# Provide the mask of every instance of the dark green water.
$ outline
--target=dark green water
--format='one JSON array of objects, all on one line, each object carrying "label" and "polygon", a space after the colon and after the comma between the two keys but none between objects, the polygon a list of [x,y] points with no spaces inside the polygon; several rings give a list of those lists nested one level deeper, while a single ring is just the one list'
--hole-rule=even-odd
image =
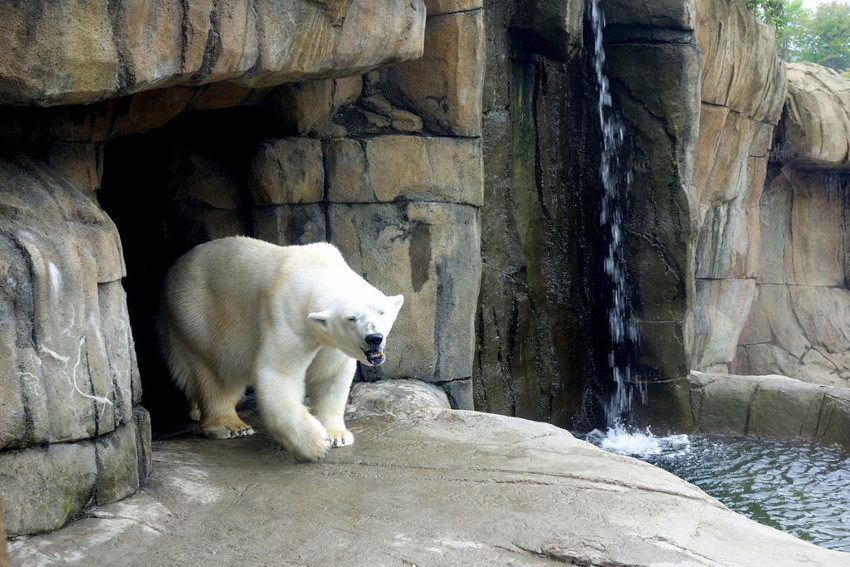
[{"label": "dark green water", "polygon": [[637,435],[642,441],[635,442],[611,441],[610,436],[595,432],[587,436],[588,440],[608,450],[630,455],[660,467],[699,487],[732,509],[750,518],[826,548],[850,553],[850,454],[838,448],[749,438],[711,435],[673,436],[664,439]]}]

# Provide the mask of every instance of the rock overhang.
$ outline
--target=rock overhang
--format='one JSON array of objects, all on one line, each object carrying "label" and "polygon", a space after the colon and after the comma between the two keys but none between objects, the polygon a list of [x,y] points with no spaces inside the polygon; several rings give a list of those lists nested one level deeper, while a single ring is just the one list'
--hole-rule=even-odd
[{"label": "rock overhang", "polygon": [[193,87],[223,82],[239,87],[262,88],[288,82],[353,75],[420,57],[423,52],[426,9],[422,0],[398,0],[354,2],[347,0],[289,0],[285,2],[224,0],[219,2],[160,0],[145,3],[96,1],[84,3],[65,0],[22,8],[14,3],[2,3],[0,12],[0,105],[49,107],[47,106],[89,104],[145,91],[178,86]]}]

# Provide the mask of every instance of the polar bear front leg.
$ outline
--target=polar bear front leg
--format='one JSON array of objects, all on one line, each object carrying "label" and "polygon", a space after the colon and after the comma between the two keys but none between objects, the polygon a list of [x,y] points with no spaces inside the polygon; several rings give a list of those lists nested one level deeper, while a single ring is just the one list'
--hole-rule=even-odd
[{"label": "polar bear front leg", "polygon": [[334,447],[351,446],[354,442],[354,436],[346,427],[344,421],[345,408],[356,367],[356,361],[336,350],[321,348],[306,373],[306,386],[312,412],[325,427]]},{"label": "polar bear front leg", "polygon": [[254,385],[256,401],[262,417],[272,436],[299,460],[315,461],[324,457],[330,449],[332,444],[325,427],[308,410],[303,403],[305,392],[304,376],[297,373],[284,373],[267,368],[259,371]]}]

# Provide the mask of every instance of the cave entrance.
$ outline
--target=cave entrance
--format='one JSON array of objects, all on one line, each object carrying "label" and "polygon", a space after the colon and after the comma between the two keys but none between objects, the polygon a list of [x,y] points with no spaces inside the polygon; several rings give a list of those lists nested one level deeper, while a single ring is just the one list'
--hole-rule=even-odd
[{"label": "cave entrance", "polygon": [[226,236],[254,234],[246,169],[261,140],[288,134],[257,107],[234,107],[226,109],[187,112],[160,129],[148,133],[115,139],[104,145],[102,185],[98,195],[102,207],[116,224],[121,238],[127,271],[124,285],[143,389],[142,404],[151,414],[154,434],[162,436],[187,424],[187,408],[183,394],[172,384],[167,367],[159,352],[156,333],[156,323],[161,285],[166,272],[178,257],[199,243]]}]

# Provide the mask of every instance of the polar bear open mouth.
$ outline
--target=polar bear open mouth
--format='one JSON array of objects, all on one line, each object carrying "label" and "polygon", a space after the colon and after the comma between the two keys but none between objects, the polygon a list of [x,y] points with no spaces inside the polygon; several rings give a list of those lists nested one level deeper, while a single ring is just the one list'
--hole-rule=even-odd
[{"label": "polar bear open mouth", "polygon": [[375,366],[382,364],[385,360],[385,355],[383,350],[375,350],[367,351],[363,350],[364,353],[369,363]]}]

